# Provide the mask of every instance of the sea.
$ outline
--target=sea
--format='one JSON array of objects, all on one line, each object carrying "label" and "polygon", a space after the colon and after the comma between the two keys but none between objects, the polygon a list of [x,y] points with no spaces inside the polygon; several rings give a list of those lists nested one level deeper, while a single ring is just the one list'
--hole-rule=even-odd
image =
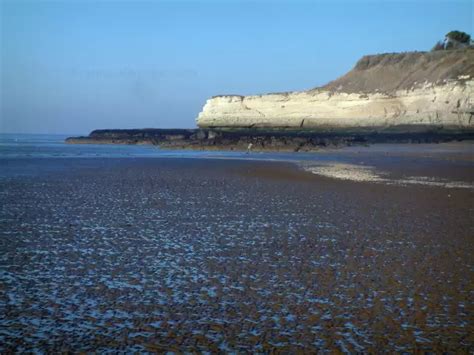
[{"label": "sea", "polygon": [[[262,152],[186,150],[161,149],[159,146],[147,145],[81,144],[65,144],[66,135],[30,134],[0,134],[0,177],[40,174],[52,170],[53,166],[45,163],[45,159],[62,159],[66,160],[77,159],[120,158],[124,159],[151,158],[232,160],[282,162],[292,163],[301,169],[319,175],[337,179],[389,184],[408,185],[413,184],[474,189],[474,184],[470,172],[474,155],[474,145],[471,141],[439,144],[377,144],[370,146],[357,145],[340,148],[322,149],[318,152]],[[425,167],[429,165],[436,165],[437,169],[430,171],[428,175],[415,171],[420,164]],[[402,175],[397,167],[399,164],[412,165],[408,171],[414,174]],[[459,175],[463,175],[462,180],[458,180]],[[58,169],[58,164],[55,164],[54,169]],[[455,173],[461,169],[462,173]]]}]

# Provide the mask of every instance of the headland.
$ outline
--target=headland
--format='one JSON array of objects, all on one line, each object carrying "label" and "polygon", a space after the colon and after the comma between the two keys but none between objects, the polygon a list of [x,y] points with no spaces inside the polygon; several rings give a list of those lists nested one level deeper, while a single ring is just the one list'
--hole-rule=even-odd
[{"label": "headland", "polygon": [[348,73],[324,86],[304,91],[245,96],[237,95],[220,95],[209,98],[198,116],[196,129],[168,129],[96,130],[86,137],[72,137],[67,139],[67,143],[150,144],[155,144],[168,148],[246,150],[307,151],[316,150],[321,147],[387,142],[414,143],[442,142],[474,139],[474,48],[462,48],[453,50],[380,54],[362,57]]}]

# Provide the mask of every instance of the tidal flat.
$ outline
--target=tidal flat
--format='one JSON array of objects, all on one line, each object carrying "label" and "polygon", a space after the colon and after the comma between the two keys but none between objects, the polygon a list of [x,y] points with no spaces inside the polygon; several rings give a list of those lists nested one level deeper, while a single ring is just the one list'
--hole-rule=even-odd
[{"label": "tidal flat", "polygon": [[[157,352],[169,351],[248,352],[342,351],[347,352],[470,352],[474,346],[474,223],[474,189],[451,186],[415,184],[391,184],[335,178],[306,171],[292,163],[242,160],[163,158],[27,159],[2,161],[4,171],[21,164],[22,175],[4,175],[0,180],[0,353],[33,351]],[[422,175],[437,171],[472,184],[472,161],[449,170],[450,161],[413,162],[412,158],[390,161],[383,157],[377,160],[388,171]]]}]

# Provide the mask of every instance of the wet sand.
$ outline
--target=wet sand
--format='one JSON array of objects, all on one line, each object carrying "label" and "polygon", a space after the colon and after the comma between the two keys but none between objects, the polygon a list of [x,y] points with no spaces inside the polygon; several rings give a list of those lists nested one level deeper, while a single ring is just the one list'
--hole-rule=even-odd
[{"label": "wet sand", "polygon": [[[61,159],[23,160],[25,175],[0,178],[0,315],[0,352],[5,353],[36,349],[47,351],[212,351],[285,352],[325,350],[357,352],[405,351],[470,352],[474,345],[474,272],[473,189],[417,185],[396,185],[335,179],[307,172],[290,163],[228,160],[131,158],[127,159]],[[378,164],[377,158],[364,160],[393,172],[413,169],[414,174],[431,175],[451,167],[455,178],[472,181],[472,166],[431,160],[424,165],[400,159]]]}]

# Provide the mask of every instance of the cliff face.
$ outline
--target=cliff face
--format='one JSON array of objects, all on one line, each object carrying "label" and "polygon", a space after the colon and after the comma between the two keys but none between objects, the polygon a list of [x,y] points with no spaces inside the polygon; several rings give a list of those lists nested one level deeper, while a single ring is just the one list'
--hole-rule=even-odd
[{"label": "cliff face", "polygon": [[460,50],[420,53],[387,54],[363,57],[349,73],[323,87],[301,92],[284,93],[252,96],[218,96],[208,100],[197,120],[198,126],[202,128],[219,127],[235,128],[240,127],[268,127],[279,128],[328,129],[407,126],[441,127],[474,130],[474,50]]}]

